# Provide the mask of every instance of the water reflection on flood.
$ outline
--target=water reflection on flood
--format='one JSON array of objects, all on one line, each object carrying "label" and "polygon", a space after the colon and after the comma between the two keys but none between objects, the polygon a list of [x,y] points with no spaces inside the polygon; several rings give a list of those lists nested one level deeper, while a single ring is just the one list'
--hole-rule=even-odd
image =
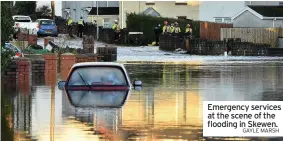
[{"label": "water reflection on flood", "polygon": [[[6,96],[13,101],[12,116],[11,124],[15,131],[14,136],[21,139],[45,141],[45,140],[66,141],[103,140],[147,140],[149,141],[166,139],[177,140],[213,140],[202,138],[202,100],[283,100],[283,65],[279,63],[269,64],[267,63],[250,66],[246,65],[236,66],[194,66],[179,64],[170,65],[162,64],[127,64],[126,67],[132,79],[136,78],[143,81],[144,86],[141,91],[131,91],[129,98],[123,107],[119,108],[88,108],[87,104],[81,107],[78,104],[77,107],[72,106],[65,92],[61,91],[55,86],[57,81],[55,73],[47,73],[44,82],[33,82],[38,79],[32,80],[32,86],[23,86],[24,90],[8,91],[4,91]],[[91,102],[91,100],[86,100],[86,102]],[[245,140],[242,138],[235,140]]]}]

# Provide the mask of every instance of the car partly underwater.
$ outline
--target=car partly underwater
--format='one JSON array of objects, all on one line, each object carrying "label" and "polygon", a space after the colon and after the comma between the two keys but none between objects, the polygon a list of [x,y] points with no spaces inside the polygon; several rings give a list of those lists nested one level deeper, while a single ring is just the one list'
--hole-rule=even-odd
[{"label": "car partly underwater", "polygon": [[73,106],[80,107],[121,107],[126,100],[132,87],[133,87],[137,90],[141,89],[142,83],[141,81],[137,80],[131,83],[129,76],[125,68],[122,64],[110,62],[87,62],[81,63],[74,64],[69,73],[69,75],[66,81],[62,81],[58,82],[58,86],[60,90],[65,90],[69,100]]}]

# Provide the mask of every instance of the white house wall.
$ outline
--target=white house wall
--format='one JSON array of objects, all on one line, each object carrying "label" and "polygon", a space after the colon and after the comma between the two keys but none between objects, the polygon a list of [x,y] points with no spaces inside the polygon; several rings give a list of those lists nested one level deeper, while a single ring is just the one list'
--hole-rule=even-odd
[{"label": "white house wall", "polygon": [[[84,20],[87,21],[88,13],[89,12],[84,11],[84,12],[80,9],[85,9],[87,7],[96,7],[96,1],[62,1],[62,16],[63,18],[67,18],[66,16],[66,12],[64,12],[65,7],[66,8],[70,8],[71,13],[71,17],[73,20],[73,21],[77,22],[82,15],[84,15]],[[98,1],[98,7],[119,7],[119,1],[108,1],[108,5],[107,6],[107,1]],[[76,9],[76,13],[74,10],[72,9]]]},{"label": "white house wall", "polygon": [[[236,17],[233,21],[233,27],[273,27],[273,20],[262,20],[250,12],[249,11],[245,11],[245,12],[240,15],[241,16]],[[281,27],[279,26],[283,27],[283,20],[278,20],[274,21],[274,26],[277,27]]]},{"label": "white house wall", "polygon": [[199,13],[199,17],[201,21],[214,21],[213,17],[231,17],[235,15],[241,10],[244,8],[245,8],[245,1],[202,1],[200,2]]}]

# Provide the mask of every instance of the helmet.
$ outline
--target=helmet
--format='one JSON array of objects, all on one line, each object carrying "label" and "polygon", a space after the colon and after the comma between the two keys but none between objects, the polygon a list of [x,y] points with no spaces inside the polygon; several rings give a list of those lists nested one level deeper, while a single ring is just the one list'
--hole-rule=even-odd
[{"label": "helmet", "polygon": [[174,26],[174,23],[171,23],[171,26]]},{"label": "helmet", "polygon": [[178,26],[178,23],[177,22],[173,23],[176,25],[174,26]]},{"label": "helmet", "polygon": [[114,20],[115,23],[118,23],[118,20]]}]

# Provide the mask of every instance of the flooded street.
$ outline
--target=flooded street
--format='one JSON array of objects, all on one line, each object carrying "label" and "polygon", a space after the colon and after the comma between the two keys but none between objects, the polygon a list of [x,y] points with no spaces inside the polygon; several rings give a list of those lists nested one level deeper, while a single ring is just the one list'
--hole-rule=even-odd
[{"label": "flooded street", "polygon": [[283,63],[266,62],[258,64],[208,65],[168,64],[162,64],[158,63],[154,64],[125,64],[131,79],[138,79],[143,81],[143,90],[131,90],[129,97],[122,108],[115,109],[87,108],[73,107],[67,97],[65,92],[58,89],[55,83],[47,85],[44,78],[38,78],[32,79],[32,86],[19,87],[15,88],[2,87],[2,96],[10,106],[11,113],[7,118],[9,124],[14,130],[14,140],[20,139],[46,141],[54,140],[57,141],[112,140],[160,140],[166,139],[175,140],[205,140],[202,136],[202,101],[207,100],[212,101],[216,100],[225,101],[231,100],[258,101],[283,100]]}]

